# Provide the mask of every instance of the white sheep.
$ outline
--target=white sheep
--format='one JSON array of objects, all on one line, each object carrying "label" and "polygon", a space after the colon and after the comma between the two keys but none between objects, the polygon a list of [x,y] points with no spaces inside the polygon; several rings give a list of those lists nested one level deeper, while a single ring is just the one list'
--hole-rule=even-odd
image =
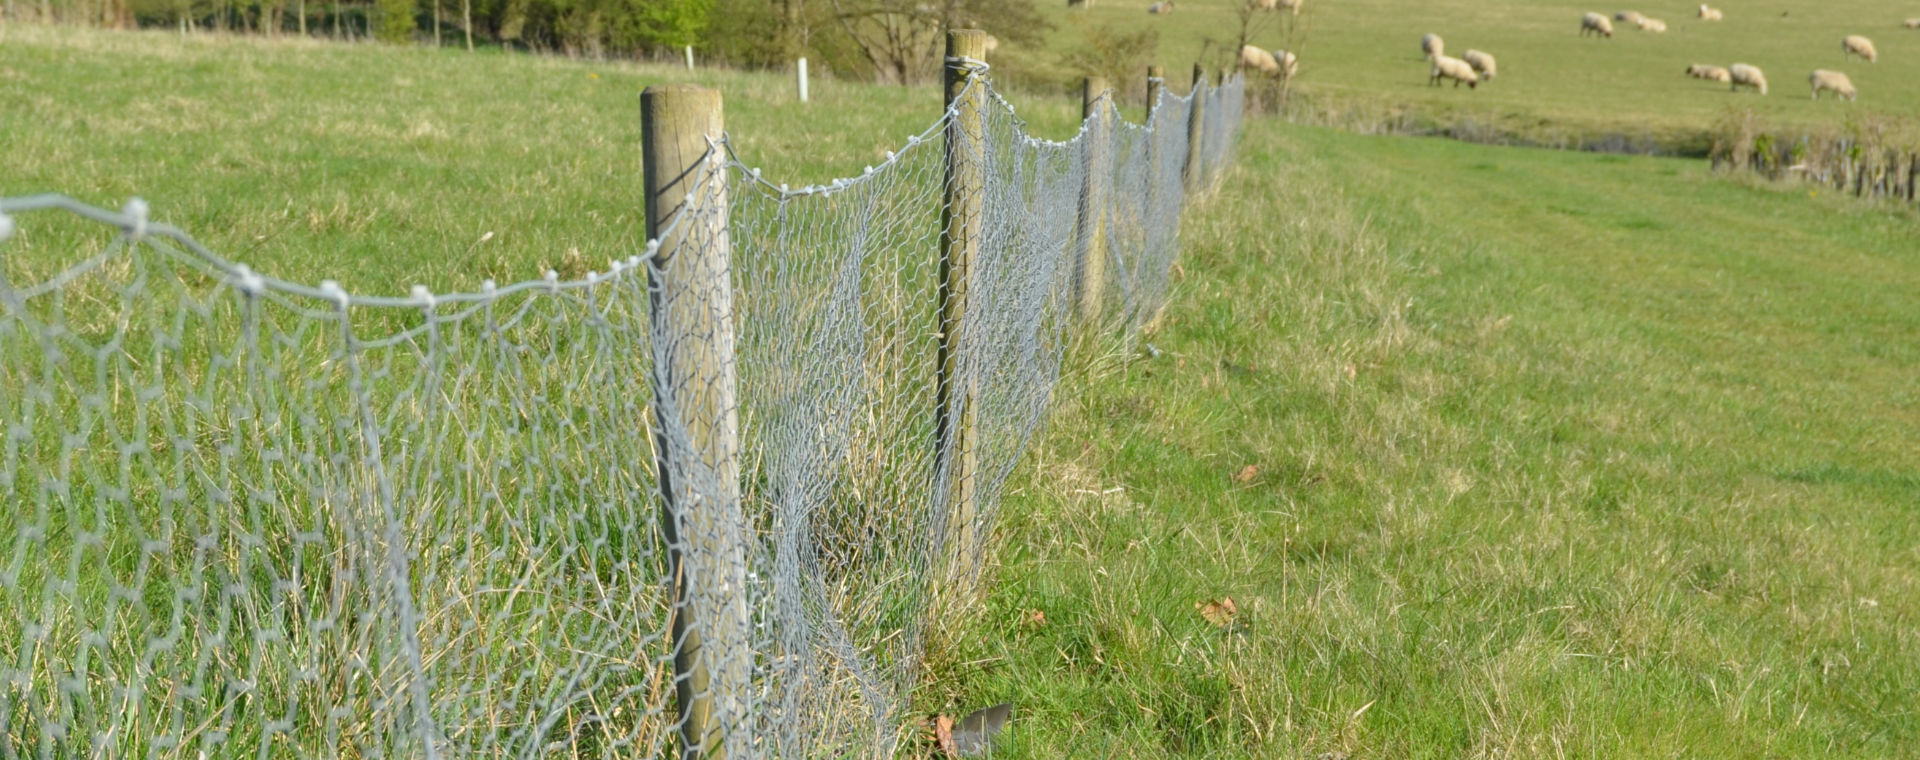
[{"label": "white sheep", "polygon": [[1667,31],[1668,27],[1664,21],[1657,19],[1643,16],[1635,24],[1643,31],[1655,33],[1663,33]]},{"label": "white sheep", "polygon": [[1271,56],[1277,64],[1279,71],[1279,76],[1284,79],[1290,79],[1297,73],[1298,59],[1295,54],[1281,49],[1271,50]]},{"label": "white sheep", "polygon": [[1456,88],[1463,83],[1467,84],[1471,90],[1477,87],[1479,78],[1473,68],[1463,60],[1442,55],[1429,56],[1432,64],[1430,75],[1430,85],[1439,86],[1442,79],[1452,79]]},{"label": "white sheep", "polygon": [[1741,86],[1747,86],[1756,89],[1760,95],[1766,95],[1768,91],[1767,81],[1761,69],[1744,63],[1735,63],[1729,69],[1731,80],[1731,89],[1737,92]]},{"label": "white sheep", "polygon": [[1817,100],[1824,89],[1834,92],[1838,96],[1850,101],[1857,99],[1857,91],[1847,75],[1841,72],[1821,69],[1817,69],[1812,72],[1809,78],[1812,91],[1812,98]]},{"label": "white sheep", "polygon": [[1147,12],[1153,15],[1164,15],[1171,14],[1174,10],[1174,3],[1170,0],[1164,0],[1161,2],[1155,2],[1148,7]]},{"label": "white sheep", "polygon": [[1289,10],[1291,14],[1297,16],[1300,12],[1304,4],[1305,0],[1278,0],[1275,6],[1280,9]]},{"label": "white sheep", "polygon": [[1849,59],[1856,55],[1870,62],[1877,62],[1877,52],[1873,43],[1869,38],[1859,35],[1849,35],[1843,39],[1843,52]]},{"label": "white sheep", "polygon": [[1248,0],[1247,7],[1254,10],[1273,10],[1276,5],[1276,0]]},{"label": "white sheep", "polygon": [[1421,39],[1421,49],[1424,56],[1428,57],[1443,56],[1445,49],[1445,44],[1443,39],[1439,35],[1430,33],[1425,35]]},{"label": "white sheep", "polygon": [[1687,75],[1694,78],[1726,83],[1731,83],[1731,76],[1727,69],[1722,67],[1704,64],[1692,64],[1686,70]]},{"label": "white sheep", "polygon": [[1468,63],[1483,79],[1489,81],[1497,76],[1497,61],[1491,54],[1475,49],[1469,49],[1462,54],[1461,59]]},{"label": "white sheep", "polygon": [[1609,38],[1613,37],[1613,30],[1611,22],[1604,16],[1597,13],[1589,12],[1583,16],[1580,32],[1583,38],[1590,32]]},{"label": "white sheep", "polygon": [[1643,17],[1639,12],[1631,10],[1618,11],[1614,16],[1614,20],[1624,22],[1638,24]]},{"label": "white sheep", "polygon": [[986,36],[983,52],[990,55],[996,51],[1000,43],[996,36],[990,34]]},{"label": "white sheep", "polygon": [[1271,53],[1258,47],[1250,45],[1244,45],[1240,51],[1239,60],[1240,66],[1244,69],[1251,69],[1259,71],[1270,76],[1278,76],[1281,72],[1280,66]]},{"label": "white sheep", "polygon": [[1721,9],[1713,8],[1703,3],[1699,8],[1698,15],[1699,19],[1705,21],[1718,21],[1723,20],[1723,13]]},{"label": "white sheep", "polygon": [[1906,19],[1903,23],[1903,27],[1910,29],[1920,29],[1920,17],[1912,18]]}]

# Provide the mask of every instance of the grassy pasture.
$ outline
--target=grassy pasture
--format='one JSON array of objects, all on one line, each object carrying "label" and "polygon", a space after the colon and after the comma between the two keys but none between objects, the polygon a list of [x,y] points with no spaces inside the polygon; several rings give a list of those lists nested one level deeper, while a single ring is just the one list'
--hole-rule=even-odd
[{"label": "grassy pasture", "polygon": [[[137,194],[153,201],[154,216],[201,236],[213,249],[260,270],[307,283],[331,276],[351,291],[402,294],[416,281],[438,292],[475,289],[486,277],[505,282],[536,278],[549,266],[576,277],[643,247],[638,93],[649,84],[692,81],[724,91],[729,132],[743,160],[763,168],[767,178],[797,187],[858,174],[931,124],[943,106],[938,90],[872,86],[815,78],[809,104],[798,103],[791,82],[781,77],[622,63],[591,63],[513,55],[243,38],[181,37],[169,32],[111,33],[15,25],[0,28],[0,103],[6,103],[7,130],[0,131],[0,195],[60,190],[110,208]],[[1018,102],[1022,116],[1049,138],[1071,135],[1079,104],[1063,99]],[[14,248],[37,246],[35,229],[25,229]]]},{"label": "grassy pasture", "polygon": [[[1010,757],[1470,757],[1900,757],[1920,741],[1911,685],[1920,681],[1920,563],[1914,512],[1920,271],[1913,213],[1805,189],[1725,182],[1697,162],[1490,148],[1448,142],[1360,137],[1252,120],[1223,192],[1188,219],[1181,273],[1150,359],[1084,357],[1056,398],[1061,407],[1008,498],[995,591],[934,664],[926,709],[1015,701]],[[692,79],[725,89],[734,139],[778,181],[802,184],[858,172],[935,115],[935,92],[816,81],[812,106],[795,104],[783,78],[464,53],[8,27],[0,44],[0,194],[62,190],[109,206],[134,193],[220,251],[286,277],[391,293],[421,281],[437,291],[528,277],[544,267],[591,269],[640,245],[636,94],[646,83]],[[1704,124],[1732,97],[1672,73],[1646,83],[1699,94],[1595,105],[1550,87],[1519,97],[1536,66],[1526,55],[1415,18],[1455,15],[1357,2],[1326,5],[1303,55],[1337,42],[1334,20],[1362,6],[1412,31],[1351,41],[1356,70],[1387,48],[1364,95],[1424,108],[1486,96],[1543,125]],[[1504,78],[1478,93],[1426,90],[1413,43],[1426,28],[1502,55]],[[1851,107],[1807,103],[1777,71],[1775,96],[1739,100],[1823,118]],[[1043,135],[1065,135],[1077,102],[1019,101]],[[61,232],[25,224],[5,252],[58,254]],[[1236,626],[1221,632],[1199,619],[1194,603],[1225,595],[1241,604]],[[1220,15],[1186,5],[1166,21],[1221,34]],[[1897,66],[1894,30],[1878,33],[1886,68]],[[1169,32],[1162,56],[1177,73],[1181,42]],[[1852,65],[1866,107],[1880,108],[1869,80]],[[1677,10],[1666,43],[1694,34]],[[1610,46],[1651,44],[1624,29]]]},{"label": "grassy pasture", "polygon": [[[1301,56],[1298,86],[1306,112],[1337,125],[1359,125],[1408,112],[1447,126],[1468,121],[1551,145],[1604,134],[1682,144],[1734,107],[1751,107],[1770,122],[1805,130],[1836,130],[1855,114],[1868,113],[1911,119],[1920,117],[1920,30],[1901,29],[1901,22],[1920,10],[1873,0],[1757,0],[1724,3],[1725,22],[1697,21],[1697,3],[1675,0],[1640,4],[1518,0],[1309,0],[1301,16],[1264,15],[1250,44],[1292,50]],[[1160,31],[1159,55],[1184,82],[1186,65],[1208,48],[1208,66],[1223,66],[1225,52],[1238,38],[1237,0],[1185,0],[1168,16],[1148,16],[1149,0],[1099,0],[1090,11],[1048,1],[1041,7],[1057,25],[1048,45],[1054,49],[1079,43],[1085,23]],[[1500,61],[1499,77],[1475,90],[1430,87],[1418,39],[1428,32],[1442,35],[1452,56],[1473,47],[1493,53]],[[1692,62],[1728,66],[1736,61],[1760,66],[1770,78],[1771,95],[1733,94],[1726,85],[1687,78],[1682,72]],[[1608,14],[1629,7],[1669,22],[1670,32],[1650,35],[1619,21],[1611,41],[1578,36],[1580,16],[1587,10]],[[1861,92],[1858,104],[1809,100],[1808,74],[1817,67],[1847,72]],[[1877,65],[1843,57],[1839,40],[1847,34],[1864,34],[1876,42],[1881,56]],[[1011,50],[1043,66],[1057,55]]]},{"label": "grassy pasture", "polygon": [[[1061,394],[1062,408],[1004,531],[1009,544],[987,630],[967,642],[942,689],[966,705],[1010,699],[1027,710],[1013,757],[1401,758],[1422,757],[1901,757],[1920,739],[1912,688],[1920,676],[1920,529],[1916,529],[1920,304],[1915,212],[1806,190],[1728,182],[1697,161],[1490,147],[1443,140],[1364,137],[1261,120],[1250,122],[1237,172],[1186,228],[1184,267],[1152,357],[1088,363]],[[1229,595],[1241,611],[1229,630],[1208,624],[1195,606]]]}]

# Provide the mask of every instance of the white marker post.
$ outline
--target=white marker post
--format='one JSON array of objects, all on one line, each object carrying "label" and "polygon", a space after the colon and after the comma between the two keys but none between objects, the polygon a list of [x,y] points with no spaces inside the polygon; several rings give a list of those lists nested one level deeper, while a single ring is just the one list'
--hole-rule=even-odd
[{"label": "white marker post", "polygon": [[803,103],[808,102],[808,80],[807,59],[801,56],[797,63],[797,74],[798,96],[799,101]]},{"label": "white marker post", "polygon": [[691,71],[694,67],[694,54],[691,45],[687,45],[684,49],[686,66]]}]

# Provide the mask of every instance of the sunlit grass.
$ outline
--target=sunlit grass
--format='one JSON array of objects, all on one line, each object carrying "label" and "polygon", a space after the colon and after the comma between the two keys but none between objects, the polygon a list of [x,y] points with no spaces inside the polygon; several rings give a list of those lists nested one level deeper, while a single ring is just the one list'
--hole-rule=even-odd
[{"label": "sunlit grass", "polygon": [[[1059,396],[1063,407],[1007,513],[1001,585],[980,628],[928,696],[937,704],[1016,703],[1011,757],[1452,757],[1898,757],[1920,737],[1910,684],[1920,680],[1920,536],[1913,525],[1915,417],[1919,272],[1913,211],[1715,178],[1701,162],[1474,146],[1448,141],[1361,137],[1253,120],[1223,192],[1188,219],[1183,270],[1152,357],[1085,364]],[[1242,609],[1234,630],[1209,626],[1194,606],[1227,595]]]}]

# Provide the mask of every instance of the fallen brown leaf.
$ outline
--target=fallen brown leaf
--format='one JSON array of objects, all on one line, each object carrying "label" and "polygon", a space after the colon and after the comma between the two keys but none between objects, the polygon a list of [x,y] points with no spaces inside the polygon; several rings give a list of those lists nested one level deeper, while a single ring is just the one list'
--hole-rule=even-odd
[{"label": "fallen brown leaf", "polygon": [[1204,602],[1197,602],[1195,606],[1206,621],[1217,627],[1225,627],[1232,623],[1234,618],[1237,614],[1237,606],[1230,597],[1223,597],[1217,601],[1211,600]]},{"label": "fallen brown leaf", "polygon": [[1351,380],[1357,377],[1357,368],[1355,364],[1351,363],[1346,363],[1343,368],[1343,371],[1346,377]]},{"label": "fallen brown leaf", "polygon": [[935,743],[940,753],[950,760],[957,760],[960,756],[958,748],[955,743],[952,731],[955,722],[951,717],[944,715],[938,715],[934,720]]},{"label": "fallen brown leaf", "polygon": [[1252,481],[1260,473],[1260,468],[1254,464],[1248,464],[1232,477],[1235,482],[1244,484]]},{"label": "fallen brown leaf", "polygon": [[1043,611],[1036,609],[1023,611],[1022,618],[1022,624],[1029,627],[1036,628],[1042,627],[1046,625],[1047,621]]}]

